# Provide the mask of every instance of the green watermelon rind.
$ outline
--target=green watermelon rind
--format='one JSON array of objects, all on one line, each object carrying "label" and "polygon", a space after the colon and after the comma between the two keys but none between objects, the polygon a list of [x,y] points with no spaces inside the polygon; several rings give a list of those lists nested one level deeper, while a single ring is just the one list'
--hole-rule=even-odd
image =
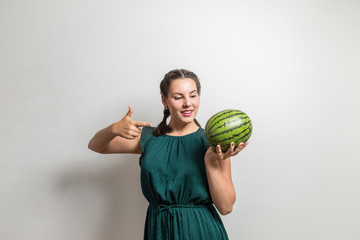
[{"label": "green watermelon rind", "polygon": [[[239,110],[232,109],[228,109],[219,112],[210,117],[206,124],[205,129],[205,135],[209,145],[215,149],[217,145],[220,145],[223,152],[226,152],[230,146],[231,142],[235,142],[235,149],[240,142],[246,143],[250,137],[252,133],[252,124],[250,119],[247,114]],[[223,131],[224,128],[228,130]]]}]

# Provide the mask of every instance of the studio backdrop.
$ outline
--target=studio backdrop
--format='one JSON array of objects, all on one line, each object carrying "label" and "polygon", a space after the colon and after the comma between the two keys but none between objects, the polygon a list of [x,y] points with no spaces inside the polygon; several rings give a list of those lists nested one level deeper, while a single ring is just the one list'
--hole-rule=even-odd
[{"label": "studio backdrop", "polygon": [[141,192],[138,155],[98,154],[88,149],[88,143],[97,131],[119,120],[127,113],[129,104],[134,108],[133,120],[148,121],[155,127],[163,118],[159,84],[167,71],[183,68],[196,72],[202,84],[200,109],[197,118],[203,127],[210,116],[219,111],[230,108],[242,110],[250,116],[253,124],[253,133],[245,150],[232,159],[232,175],[237,197],[232,213],[221,217],[231,240],[241,240],[356,240],[360,239],[360,190],[359,185],[360,99],[359,95],[360,63],[360,3],[352,0],[275,1],[188,1],[96,0],[86,1],[28,0],[0,0],[0,195],[0,240],[97,240],[142,239],[147,203]]}]

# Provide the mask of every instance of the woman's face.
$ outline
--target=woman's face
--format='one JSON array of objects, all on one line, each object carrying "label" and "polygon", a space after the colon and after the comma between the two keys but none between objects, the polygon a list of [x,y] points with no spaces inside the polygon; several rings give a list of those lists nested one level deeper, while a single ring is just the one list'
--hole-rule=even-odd
[{"label": "woman's face", "polygon": [[198,95],[196,84],[194,80],[190,78],[185,78],[183,79],[177,79],[172,81],[168,94],[168,97],[166,98],[162,95],[162,101],[165,107],[169,109],[171,116],[170,124],[187,124],[193,122],[197,114],[200,102],[199,93]]}]

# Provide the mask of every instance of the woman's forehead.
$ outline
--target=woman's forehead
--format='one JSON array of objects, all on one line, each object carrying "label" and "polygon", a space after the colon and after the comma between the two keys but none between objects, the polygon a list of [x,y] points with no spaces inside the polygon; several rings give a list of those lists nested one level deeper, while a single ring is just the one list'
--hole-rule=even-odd
[{"label": "woman's forehead", "polygon": [[179,79],[173,80],[169,89],[171,94],[173,94],[180,93],[178,94],[190,93],[198,90],[195,82],[193,79],[189,78],[185,78],[183,79]]}]

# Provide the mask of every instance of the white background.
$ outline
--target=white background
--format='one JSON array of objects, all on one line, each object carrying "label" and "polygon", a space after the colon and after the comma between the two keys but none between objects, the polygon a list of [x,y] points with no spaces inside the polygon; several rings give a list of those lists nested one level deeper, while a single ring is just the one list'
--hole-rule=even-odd
[{"label": "white background", "polygon": [[101,155],[88,150],[87,145],[92,136],[99,130],[122,118],[126,114],[128,104],[134,107],[133,120],[149,121],[155,126],[162,118],[159,84],[165,73],[178,67],[195,71],[202,83],[201,107],[197,118],[203,126],[212,114],[227,108],[241,109],[251,117],[254,127],[249,146],[232,160],[234,182],[237,192],[237,200],[232,213],[222,217],[230,239],[253,240],[343,240],[360,240],[360,189],[359,185],[360,101],[359,93],[360,67],[360,2],[355,0],[316,1],[216,1],[66,0],[0,0],[0,113],[0,240],[95,240],[142,239],[147,202],[141,194],[138,160],[137,155]]}]

